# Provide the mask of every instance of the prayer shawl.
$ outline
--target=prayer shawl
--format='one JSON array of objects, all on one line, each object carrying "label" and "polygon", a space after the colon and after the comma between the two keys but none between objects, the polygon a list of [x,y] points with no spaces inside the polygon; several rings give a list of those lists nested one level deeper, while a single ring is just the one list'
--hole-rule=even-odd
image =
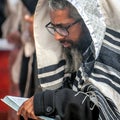
[{"label": "prayer shawl", "polygon": [[[95,59],[95,63],[89,76],[87,76],[85,69],[87,66],[87,62],[85,67],[81,65],[77,74],[74,82],[72,88],[74,91],[79,92],[79,90],[83,90],[85,92],[90,92],[90,91],[94,92],[97,98],[97,104],[99,108],[100,112],[99,116],[99,120],[120,120],[120,101],[119,103],[120,97],[120,21],[120,7],[119,9],[120,4],[119,0],[92,0],[67,0],[74,5],[82,17],[89,31],[92,38],[95,49],[95,53],[94,55]],[[48,4],[47,0],[39,0],[38,4],[36,8],[34,26],[34,32],[36,49],[37,59],[38,75],[38,79],[39,83],[43,90],[50,89],[56,89],[60,88],[63,84],[63,78],[71,76],[68,74],[64,74],[65,64],[65,60],[62,54],[62,49],[60,43],[54,40],[53,36],[49,34],[45,27],[45,26],[50,20],[48,8]],[[92,101],[95,102],[95,100]]]}]

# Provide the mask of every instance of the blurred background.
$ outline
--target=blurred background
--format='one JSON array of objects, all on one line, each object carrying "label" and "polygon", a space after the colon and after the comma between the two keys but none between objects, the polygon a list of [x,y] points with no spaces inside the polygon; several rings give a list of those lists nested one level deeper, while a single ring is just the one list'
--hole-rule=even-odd
[{"label": "blurred background", "polygon": [[[33,94],[35,90],[35,85],[36,61],[34,44],[33,29],[33,21],[35,8],[38,0],[0,0],[0,83],[0,99],[5,97],[7,95],[17,96],[26,97],[31,97]],[[17,120],[16,112],[10,108],[1,101],[0,102],[0,120]]]}]

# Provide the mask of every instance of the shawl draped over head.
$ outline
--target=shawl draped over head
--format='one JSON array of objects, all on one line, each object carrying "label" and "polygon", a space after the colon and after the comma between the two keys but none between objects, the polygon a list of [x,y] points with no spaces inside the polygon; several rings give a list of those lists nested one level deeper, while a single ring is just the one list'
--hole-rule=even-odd
[{"label": "shawl draped over head", "polygon": [[[83,87],[80,84],[82,79],[86,83],[88,80],[91,84],[87,86],[87,91],[94,91],[97,97],[98,101],[98,106],[100,111],[99,120],[120,120],[120,101],[119,103],[120,97],[120,8],[120,4],[119,0],[67,0],[75,6],[79,13],[82,17],[89,31],[92,38],[95,49],[95,63],[90,75],[86,80],[83,69],[80,65],[79,71],[76,76],[76,81],[78,82],[77,86],[73,85],[73,90],[78,91],[78,88]],[[34,24],[34,31],[36,50],[37,58],[38,78],[39,84],[43,90],[50,89],[57,89],[61,87],[63,82],[63,78],[70,75],[64,74],[65,64],[64,59],[62,56],[62,48],[59,42],[55,41],[53,36],[49,34],[45,27],[45,26],[50,20],[49,12],[48,7],[48,0],[39,0],[36,8]]]}]

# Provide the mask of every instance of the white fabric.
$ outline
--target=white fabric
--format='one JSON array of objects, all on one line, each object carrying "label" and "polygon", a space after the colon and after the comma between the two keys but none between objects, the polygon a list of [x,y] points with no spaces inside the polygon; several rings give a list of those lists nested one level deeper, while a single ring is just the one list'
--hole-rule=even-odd
[{"label": "white fabric", "polygon": [[101,9],[103,13],[106,25],[110,28],[114,29],[116,31],[120,32],[120,0],[99,0],[99,1],[101,8]]},{"label": "white fabric", "polygon": [[59,60],[61,56],[61,47],[58,42],[55,41],[52,35],[49,34],[45,27],[45,25],[49,22],[50,22],[49,14],[48,12],[48,8],[47,10],[48,6],[47,1],[43,0],[40,0],[37,6],[35,15],[34,24],[34,33],[36,49],[38,68],[42,68],[46,66],[48,66],[52,64],[57,64],[57,63]]}]

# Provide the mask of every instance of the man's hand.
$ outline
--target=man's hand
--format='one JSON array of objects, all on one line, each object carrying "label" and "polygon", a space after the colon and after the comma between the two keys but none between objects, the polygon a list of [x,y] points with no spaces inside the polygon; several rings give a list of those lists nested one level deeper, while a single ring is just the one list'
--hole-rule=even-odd
[{"label": "man's hand", "polygon": [[18,117],[18,120],[20,120],[20,116],[23,116],[25,120],[29,120],[27,119],[30,118],[37,120],[38,118],[39,117],[35,116],[34,111],[33,102],[34,96],[30,98],[22,104],[22,105],[19,109],[17,113]]}]

